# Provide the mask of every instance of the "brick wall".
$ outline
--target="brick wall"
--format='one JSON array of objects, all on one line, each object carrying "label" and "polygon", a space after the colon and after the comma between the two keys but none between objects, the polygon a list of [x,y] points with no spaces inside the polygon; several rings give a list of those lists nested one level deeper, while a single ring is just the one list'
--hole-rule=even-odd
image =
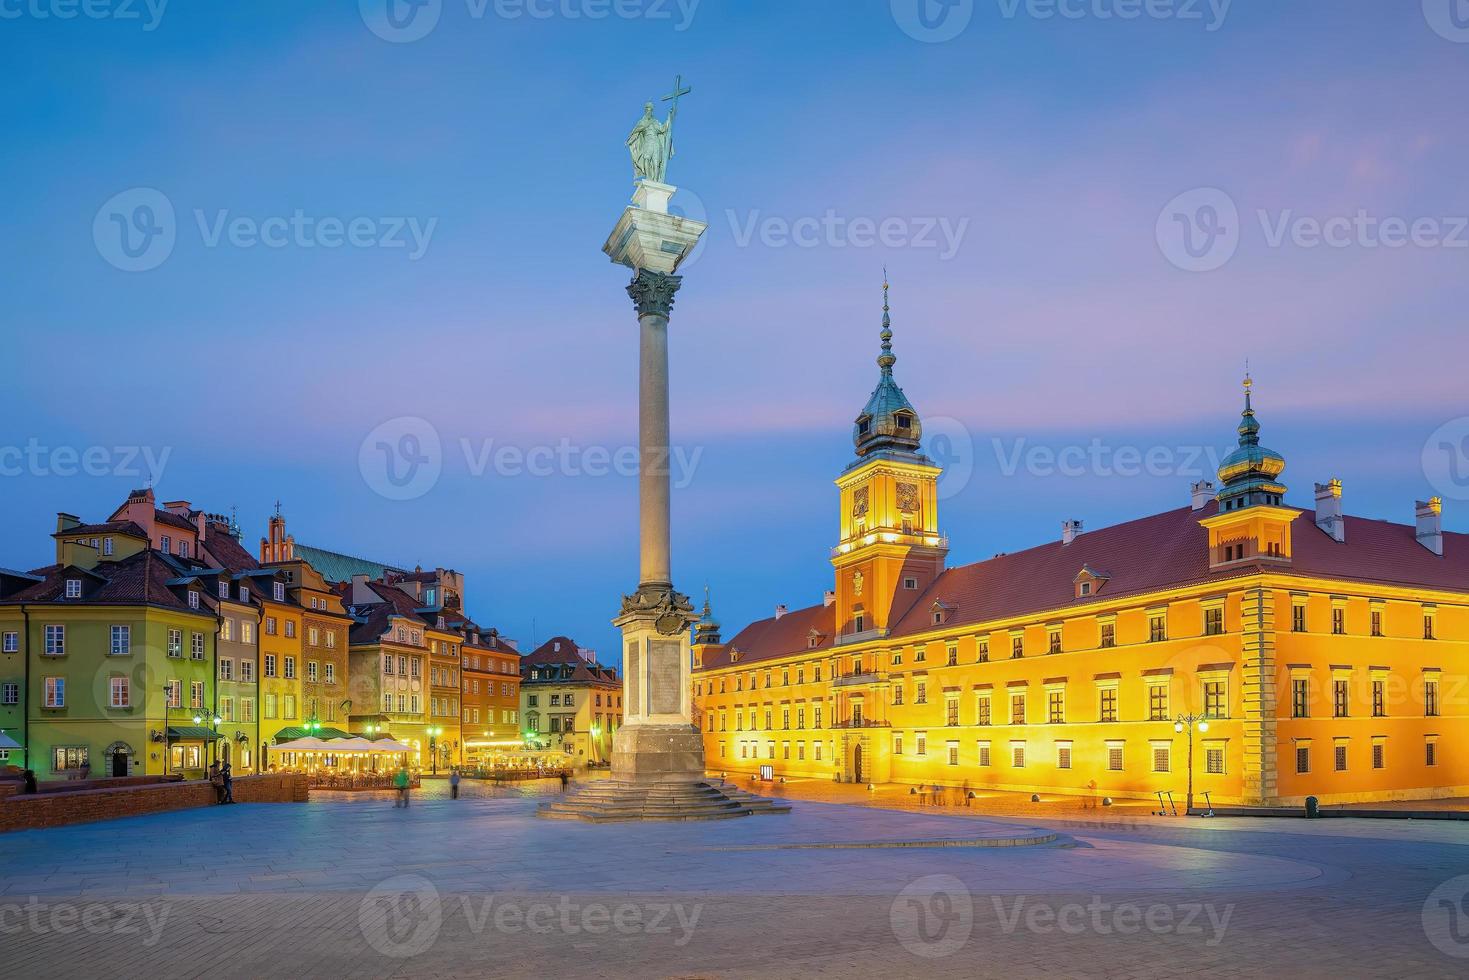
[{"label": "brick wall", "polygon": [[[0,832],[57,826],[174,810],[213,805],[216,797],[214,787],[204,780],[80,790],[68,793],[0,796]],[[272,773],[236,778],[233,782],[234,799],[241,803],[306,802],[309,791],[306,775],[291,773]]]}]

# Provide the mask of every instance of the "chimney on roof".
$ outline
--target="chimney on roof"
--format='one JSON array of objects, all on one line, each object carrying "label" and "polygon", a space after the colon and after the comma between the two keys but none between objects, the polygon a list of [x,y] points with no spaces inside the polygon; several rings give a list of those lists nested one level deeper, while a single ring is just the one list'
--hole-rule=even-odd
[{"label": "chimney on roof", "polygon": [[194,514],[194,522],[196,527],[198,544],[202,544],[206,541],[208,517],[204,512],[198,512]]},{"label": "chimney on roof", "polygon": [[778,604],[775,608],[775,619],[779,619],[786,615],[788,611],[786,604]]},{"label": "chimney on roof", "polygon": [[167,512],[172,513],[178,516],[188,517],[191,509],[190,501],[182,500],[177,501],[165,502],[162,508]]},{"label": "chimney on roof", "polygon": [[1202,480],[1191,484],[1191,507],[1194,512],[1203,509],[1215,495],[1215,486],[1213,482],[1206,480]]},{"label": "chimney on roof", "polygon": [[1316,514],[1315,519],[1317,527],[1338,542],[1343,542],[1345,537],[1344,526],[1344,517],[1342,511],[1342,482],[1338,479],[1332,479],[1325,483],[1315,483]]},{"label": "chimney on roof", "polygon": [[1427,501],[1416,501],[1416,540],[1436,555],[1443,556],[1443,540],[1441,515],[1442,509],[1441,497],[1434,497]]},{"label": "chimney on roof", "polygon": [[1069,545],[1082,530],[1083,526],[1082,521],[1078,520],[1065,520],[1062,524],[1062,545]]},{"label": "chimney on roof", "polygon": [[64,532],[81,524],[79,518],[74,515],[58,512],[57,517],[57,533]]},{"label": "chimney on roof", "polygon": [[828,608],[835,604],[836,598],[836,593],[832,590],[826,590],[823,594],[823,606]]}]

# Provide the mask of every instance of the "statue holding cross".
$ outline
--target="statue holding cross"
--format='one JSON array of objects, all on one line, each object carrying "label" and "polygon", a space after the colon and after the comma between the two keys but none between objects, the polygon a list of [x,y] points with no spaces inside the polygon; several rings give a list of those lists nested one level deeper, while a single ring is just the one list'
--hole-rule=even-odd
[{"label": "statue holding cross", "polygon": [[672,129],[676,115],[679,97],[691,93],[691,88],[685,87],[680,74],[676,80],[673,92],[662,100],[672,104],[667,121],[661,122],[654,116],[654,102],[646,103],[644,114],[627,138],[626,142],[631,154],[637,179],[665,183],[668,163],[674,152],[672,140]]}]

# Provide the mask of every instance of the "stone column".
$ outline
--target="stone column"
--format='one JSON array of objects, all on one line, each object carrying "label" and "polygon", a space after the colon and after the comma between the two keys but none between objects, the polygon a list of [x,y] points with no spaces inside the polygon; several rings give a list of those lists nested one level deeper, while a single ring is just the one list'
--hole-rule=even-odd
[{"label": "stone column", "polygon": [[668,323],[675,296],[683,277],[640,269],[627,289],[638,315],[640,328],[639,410],[640,465],[639,480],[640,526],[640,590],[650,587],[671,588],[670,553],[671,494],[668,346]]},{"label": "stone column", "polygon": [[670,214],[667,205],[676,188],[643,180],[603,248],[612,260],[634,270],[628,290],[639,320],[639,517],[640,539],[638,588],[623,599],[621,612],[614,622],[623,632],[624,722],[613,739],[612,760],[614,778],[637,782],[671,782],[703,779],[704,769],[702,737],[692,723],[690,628],[697,618],[687,597],[673,589],[670,556],[671,493],[668,332],[670,313],[683,277],[674,273],[707,228],[704,223]]}]

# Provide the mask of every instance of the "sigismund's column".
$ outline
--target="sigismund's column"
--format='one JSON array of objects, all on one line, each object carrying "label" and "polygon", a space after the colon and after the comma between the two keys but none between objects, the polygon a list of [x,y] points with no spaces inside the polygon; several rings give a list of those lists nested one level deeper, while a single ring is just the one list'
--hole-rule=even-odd
[{"label": "sigismund's column", "polygon": [[[637,590],[622,600],[621,613],[612,622],[622,630],[624,691],[623,724],[613,737],[612,777],[633,782],[682,782],[704,778],[703,741],[692,722],[690,627],[697,617],[688,598],[674,589],[670,565],[671,454],[668,385],[668,327],[674,299],[683,279],[675,272],[706,230],[706,223],[668,213],[668,204],[677,188],[640,175],[631,205],[626,208],[603,249],[613,261],[631,268],[635,274],[627,289],[639,321],[640,573]],[[659,166],[645,168],[661,178],[666,167],[666,154]],[[663,152],[671,156],[671,143],[664,128]]]}]

